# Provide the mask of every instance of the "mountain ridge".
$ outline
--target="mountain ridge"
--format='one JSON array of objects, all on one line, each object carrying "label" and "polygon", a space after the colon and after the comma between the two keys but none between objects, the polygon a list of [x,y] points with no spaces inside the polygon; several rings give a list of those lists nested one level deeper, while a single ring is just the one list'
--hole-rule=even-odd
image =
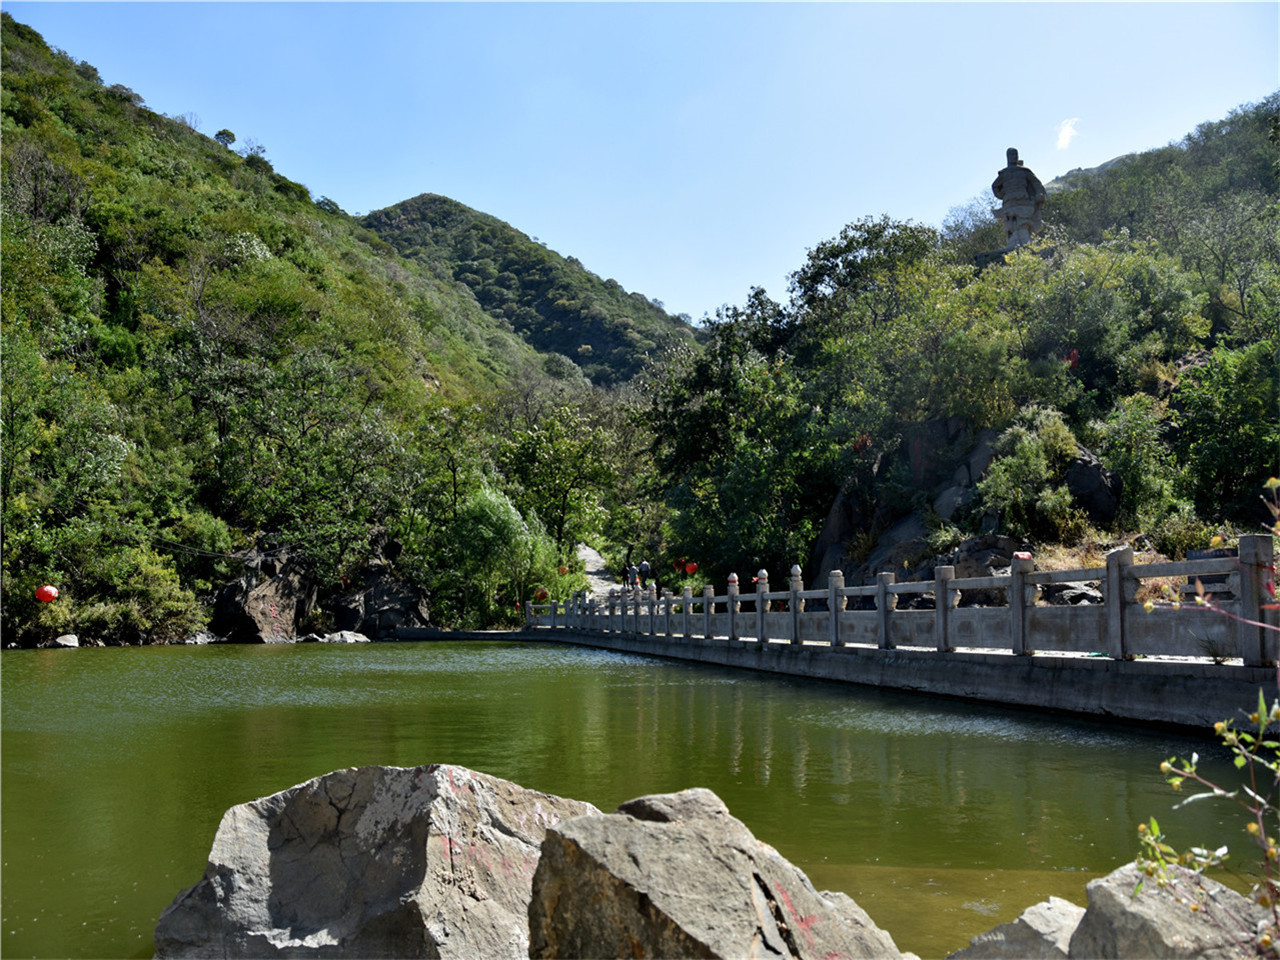
[{"label": "mountain ridge", "polygon": [[562,256],[501,219],[441,195],[426,192],[363,216],[359,222],[390,244],[401,256],[445,270],[455,280],[465,285],[488,314],[505,322],[536,349],[569,362],[548,361],[548,369],[556,376],[572,375],[575,366],[596,385],[616,385],[637,375],[649,360],[673,345],[694,341],[694,331],[686,320],[668,315],[660,303],[637,292],[629,292],[612,279],[603,280],[572,256]]}]

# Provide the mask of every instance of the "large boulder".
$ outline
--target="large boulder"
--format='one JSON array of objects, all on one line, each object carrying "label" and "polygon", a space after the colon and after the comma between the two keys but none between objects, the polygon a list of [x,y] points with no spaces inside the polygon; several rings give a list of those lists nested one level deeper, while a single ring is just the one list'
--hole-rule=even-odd
[{"label": "large boulder", "polygon": [[1122,481],[1118,474],[1105,468],[1097,456],[1083,447],[1077,447],[1077,453],[1068,466],[1064,480],[1073,502],[1084,511],[1092,522],[1099,524],[1109,524],[1114,520],[1119,509],[1122,492]]},{"label": "large boulder", "polygon": [[272,551],[251,553],[245,560],[246,572],[241,578],[222,587],[215,598],[209,629],[215,634],[235,643],[270,643],[293,642],[299,627],[314,610],[318,589],[300,563],[285,548]]},{"label": "large boulder", "polygon": [[355,632],[377,639],[384,639],[392,636],[398,627],[419,628],[429,626],[429,613],[426,599],[419,590],[383,571],[366,570],[363,587],[353,592],[345,594],[333,603],[334,623],[338,630]]},{"label": "large boulder", "polygon": [[1232,960],[1255,955],[1252,946],[1259,924],[1270,920],[1270,912],[1223,885],[1179,867],[1171,868],[1170,882],[1162,886],[1130,864],[1086,885],[1088,907],[1070,940],[1070,958],[1200,958],[1204,960]]},{"label": "large boulder", "polygon": [[1085,912],[1084,908],[1058,897],[1051,897],[1046,901],[1031,906],[1015,920],[997,927],[972,939],[969,946],[949,955],[947,960],[1068,960],[1071,938]]},{"label": "large boulder", "polygon": [[336,771],[277,794],[228,809],[216,834],[203,880],[180,894],[161,916],[154,935],[157,957],[370,957],[511,958],[528,956],[527,916],[533,876],[545,830],[565,818],[600,813],[593,805],[528,790],[510,782],[454,766],[435,765],[410,768],[368,767]]},{"label": "large boulder", "polygon": [[892,940],[847,895],[817,892],[805,875],[768,845],[756,839],[710,790],[694,789],[674,794],[643,797],[621,805],[615,814],[575,818],[548,829],[534,880],[529,914],[530,958],[662,957],[747,958],[901,957]]}]

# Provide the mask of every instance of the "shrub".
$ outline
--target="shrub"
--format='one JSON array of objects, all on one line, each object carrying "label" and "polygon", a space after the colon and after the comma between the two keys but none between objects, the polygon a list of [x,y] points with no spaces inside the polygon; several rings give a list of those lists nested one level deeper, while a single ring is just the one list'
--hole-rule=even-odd
[{"label": "shrub", "polygon": [[1066,486],[1060,482],[1070,461],[1076,454],[1078,447],[1074,436],[1058,412],[1052,408],[1029,405],[1021,409],[1013,424],[999,437],[994,447],[996,456],[977,488],[984,505],[999,511],[1003,526],[1013,535],[1027,539],[1075,542],[1087,529],[1083,513],[1073,505]]}]

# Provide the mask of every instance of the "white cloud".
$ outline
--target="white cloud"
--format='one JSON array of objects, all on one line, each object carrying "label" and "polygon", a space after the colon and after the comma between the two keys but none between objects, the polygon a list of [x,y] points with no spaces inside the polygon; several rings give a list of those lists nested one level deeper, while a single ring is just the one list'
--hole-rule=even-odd
[{"label": "white cloud", "polygon": [[1057,149],[1062,150],[1067,149],[1072,139],[1077,135],[1076,125],[1081,119],[1077,117],[1065,120],[1057,125]]}]

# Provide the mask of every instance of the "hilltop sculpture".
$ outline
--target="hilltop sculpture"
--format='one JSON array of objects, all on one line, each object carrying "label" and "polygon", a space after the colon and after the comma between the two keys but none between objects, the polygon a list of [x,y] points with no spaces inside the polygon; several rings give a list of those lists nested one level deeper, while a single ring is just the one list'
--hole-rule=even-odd
[{"label": "hilltop sculpture", "polygon": [[1043,226],[1040,212],[1046,197],[1045,187],[1031,170],[1019,159],[1017,149],[1012,147],[1007,149],[1007,166],[999,172],[991,187],[996,198],[1003,202],[999,212],[1004,225],[1007,251],[1029,242],[1032,234],[1040,231]]}]

